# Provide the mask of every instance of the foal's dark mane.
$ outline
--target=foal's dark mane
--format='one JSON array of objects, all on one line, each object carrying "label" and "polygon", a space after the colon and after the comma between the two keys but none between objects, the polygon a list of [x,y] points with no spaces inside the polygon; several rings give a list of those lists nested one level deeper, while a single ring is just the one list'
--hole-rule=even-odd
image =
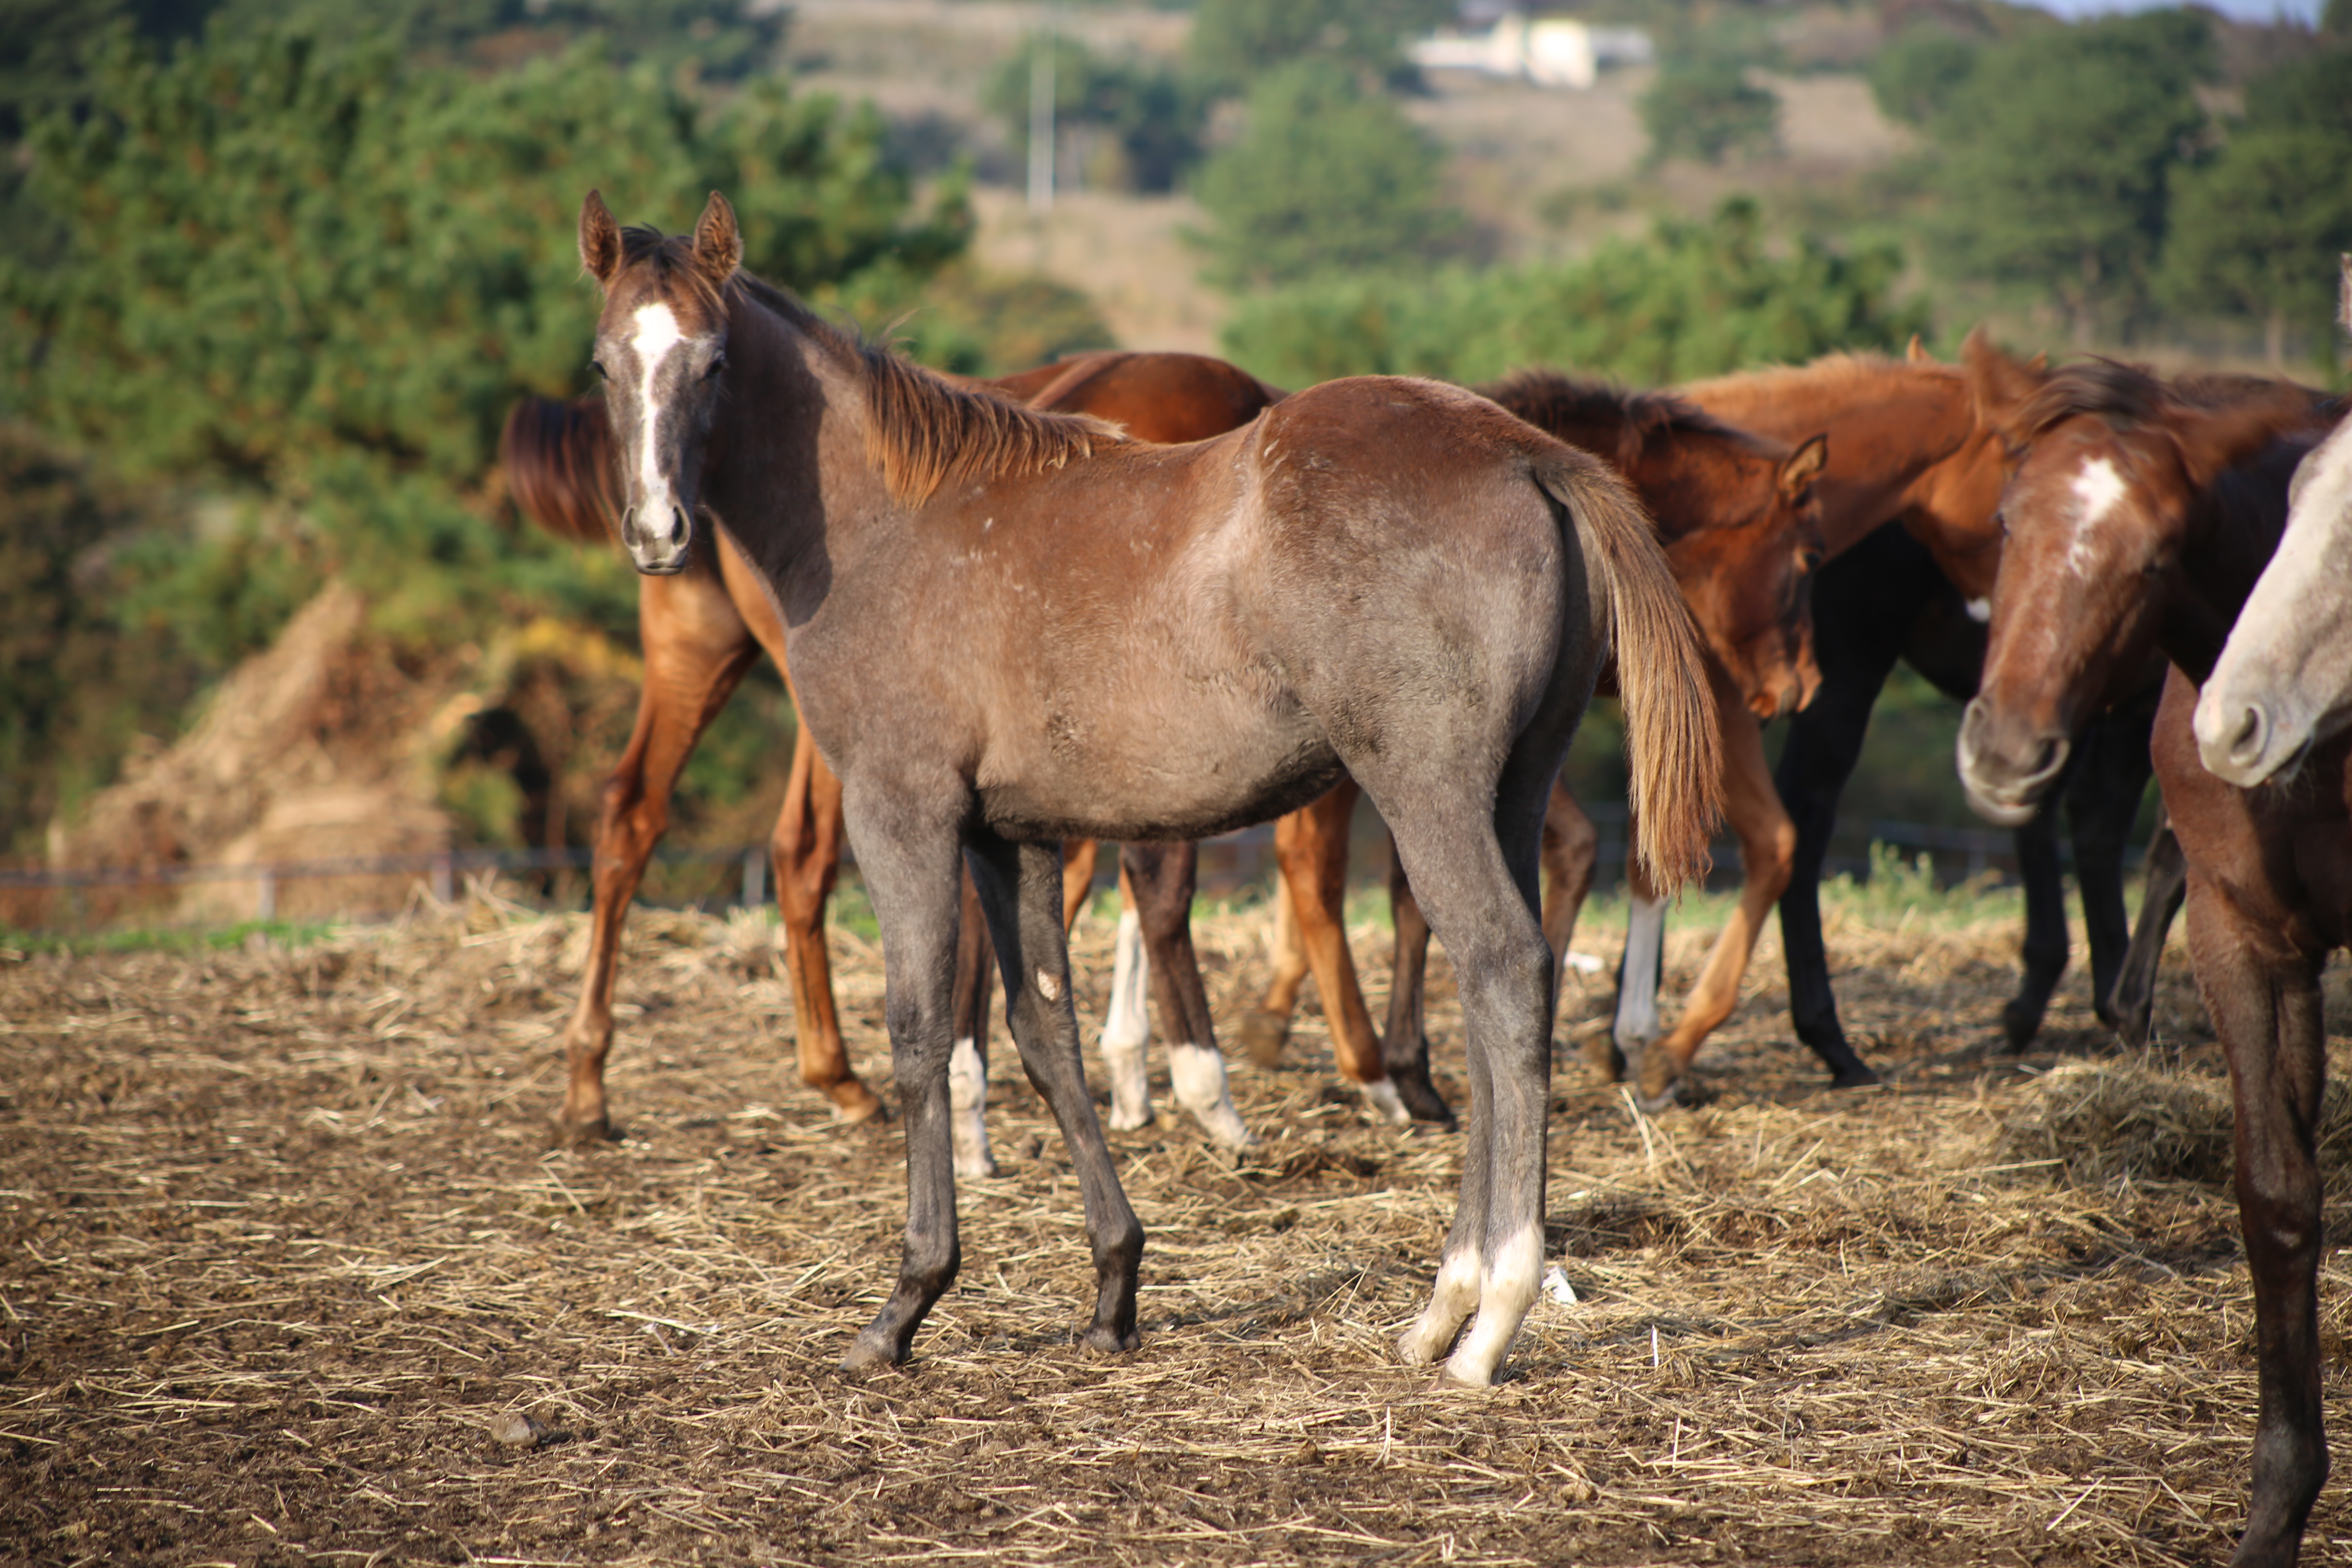
[{"label": "foal's dark mane", "polygon": [[2173,411],[2210,412],[2243,405],[2275,404],[2282,430],[2310,416],[2327,401],[2324,395],[2294,384],[2265,377],[2218,373],[2186,375],[2168,381],[2144,366],[2102,357],[2069,363],[2053,372],[2025,401],[2015,416],[2014,434],[2030,441],[2073,416],[2095,416],[2122,429],[2160,422]]},{"label": "foal's dark mane", "polygon": [[1616,420],[1621,429],[1613,461],[1622,469],[1635,463],[1652,435],[1703,435],[1726,439],[1759,455],[1771,455],[1772,445],[1744,430],[1724,423],[1671,392],[1632,392],[1608,382],[1573,377],[1553,370],[1524,369],[1475,390],[1525,421],[1550,431],[1559,423]]}]

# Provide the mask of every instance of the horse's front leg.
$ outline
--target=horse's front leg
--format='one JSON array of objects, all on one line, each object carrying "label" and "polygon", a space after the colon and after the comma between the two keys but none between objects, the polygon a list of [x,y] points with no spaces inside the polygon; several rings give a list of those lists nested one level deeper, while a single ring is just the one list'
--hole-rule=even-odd
[{"label": "horse's front leg", "polygon": [[603,789],[593,856],[590,937],[581,994],[563,1037],[569,1071],[564,1102],[553,1123],[558,1142],[573,1145],[597,1142],[612,1135],[604,1073],[614,1034],[612,1003],[625,921],[651,856],[667,828],[672,788],[702,732],[723,707],[760,650],[723,594],[709,577],[691,574],[683,577],[641,579],[640,625],[646,664],[639,710],[631,740]]},{"label": "horse's front leg", "polygon": [[2180,909],[2186,892],[2187,865],[2179,843],[2166,816],[2160,813],[2144,860],[2142,901],[2130,942],[2111,994],[2103,1000],[2103,1014],[2124,1043],[2137,1049],[2147,1046],[2151,1034],[2155,989],[2168,929]]},{"label": "horse's front leg", "polygon": [[2236,1111],[2235,1167],[2242,1226],[2255,1294],[2260,1395],[2249,1521],[2233,1562],[2242,1567],[2293,1563],[2310,1510],[2327,1472],[2316,1308],[2316,1269],[2322,1241],[2322,1185],[2315,1160],[2315,1134],[2325,1086],[2326,1053],[2318,977],[2321,958],[2287,949],[2274,931],[2236,908],[2220,889],[2192,870],[2188,899],[2188,936],[2200,989],[2230,1061]]},{"label": "horse's front leg", "polygon": [[864,1121],[880,1110],[880,1101],[856,1075],[847,1059],[835,1009],[824,931],[826,906],[837,876],[844,837],[842,786],[803,727],[797,737],[786,797],[771,843],[789,977],[795,1005],[798,1067],[803,1083],[827,1095],[841,1121]]},{"label": "horse's front leg", "polygon": [[886,1015],[907,1145],[908,1211],[899,1279],[877,1316],[855,1340],[842,1363],[845,1372],[902,1363],[925,1316],[955,1279],[960,1266],[950,1079],[960,901],[960,844],[950,813],[911,811],[871,790],[848,797],[864,875],[881,931],[886,959]]},{"label": "horse's front leg", "polygon": [[1062,912],[1060,857],[1053,845],[1014,844],[975,829],[969,860],[996,947],[1008,1000],[1008,1021],[1029,1077],[1056,1118],[1080,1185],[1098,1283],[1095,1312],[1082,1342],[1089,1349],[1109,1352],[1137,1346],[1136,1295],[1144,1234],[1123,1191],[1084,1078]]},{"label": "horse's front leg", "polygon": [[2092,721],[2086,756],[2066,793],[2066,808],[2090,953],[2095,1011],[2101,1022],[2114,1028],[2117,1021],[2110,1001],[2127,960],[2131,932],[2123,897],[2123,858],[2151,772],[2150,755],[2151,704],[2119,706]]},{"label": "horse's front leg", "polygon": [[2066,965],[2069,942],[2058,839],[2060,797],[2054,794],[2046,799],[2032,818],[2013,830],[2025,902],[2025,924],[2021,951],[2022,967],[2018,993],[2003,1006],[2002,1022],[2006,1048],[2011,1053],[2024,1052],[2038,1033],[2047,1005]]}]

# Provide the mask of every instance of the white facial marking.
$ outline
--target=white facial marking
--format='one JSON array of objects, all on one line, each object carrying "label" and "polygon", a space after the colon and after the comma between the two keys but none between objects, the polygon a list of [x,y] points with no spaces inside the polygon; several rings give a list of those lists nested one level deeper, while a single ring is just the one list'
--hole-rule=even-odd
[{"label": "white facial marking", "polygon": [[2068,556],[2068,567],[2077,577],[2087,577],[2095,559],[2091,547],[2097,529],[2126,494],[2127,486],[2111,459],[2102,456],[2085,463],[2070,484],[2078,503],[2073,539]]},{"label": "white facial marking", "polygon": [[657,302],[640,307],[634,314],[630,345],[639,367],[641,464],[640,479],[650,493],[657,482],[658,468],[657,422],[657,392],[663,362],[686,339],[669,305]]},{"label": "white facial marking", "polygon": [[1988,597],[1969,598],[1965,603],[1966,612],[1972,620],[1979,624],[1990,624],[1991,608]]}]

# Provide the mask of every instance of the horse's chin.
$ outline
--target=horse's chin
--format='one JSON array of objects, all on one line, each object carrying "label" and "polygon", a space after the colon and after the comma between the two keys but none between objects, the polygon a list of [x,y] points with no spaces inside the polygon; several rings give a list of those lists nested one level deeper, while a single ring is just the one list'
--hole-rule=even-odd
[{"label": "horse's chin", "polygon": [[1962,781],[1968,804],[1977,815],[1996,826],[2012,828],[2022,826],[2032,819],[2040,808],[2041,802],[2038,796],[2030,798],[2014,795],[1990,793],[1976,780],[1964,776]]}]

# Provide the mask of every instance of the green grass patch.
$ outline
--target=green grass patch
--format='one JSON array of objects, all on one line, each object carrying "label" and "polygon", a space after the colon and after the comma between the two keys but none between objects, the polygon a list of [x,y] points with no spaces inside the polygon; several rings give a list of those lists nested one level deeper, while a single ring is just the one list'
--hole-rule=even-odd
[{"label": "green grass patch", "polygon": [[241,921],[228,926],[132,927],[85,933],[24,931],[0,927],[0,955],[121,953],[144,952],[201,952],[232,950],[260,942],[289,950],[313,945],[332,936],[340,929],[332,922],[271,920]]}]

